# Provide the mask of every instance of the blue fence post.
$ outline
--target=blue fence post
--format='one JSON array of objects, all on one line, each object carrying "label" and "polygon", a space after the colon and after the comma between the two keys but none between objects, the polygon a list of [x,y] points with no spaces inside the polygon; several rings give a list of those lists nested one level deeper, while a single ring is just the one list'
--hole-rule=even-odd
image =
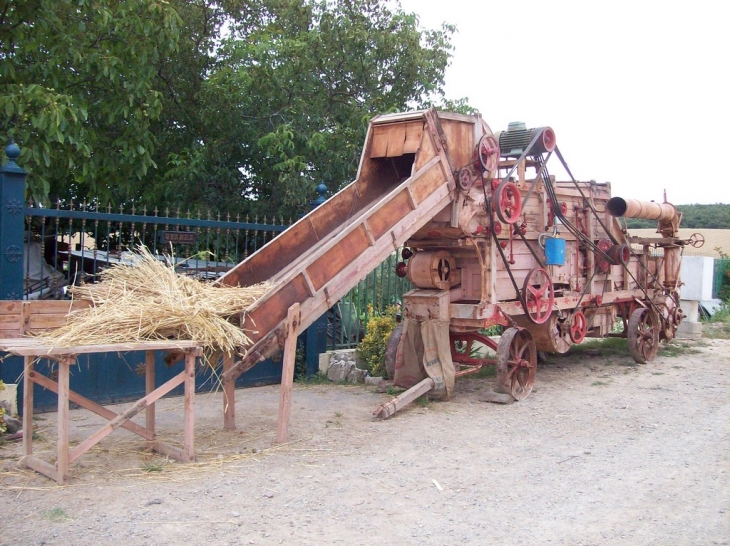
[{"label": "blue fence post", "polygon": [[[312,324],[306,331],[306,345],[305,349],[306,359],[306,376],[309,377],[318,373],[319,367],[319,354],[326,352],[327,316],[323,315],[312,323]],[[326,201],[325,195],[327,191],[327,187],[321,182],[316,189],[318,197],[309,204],[313,210]]]},{"label": "blue fence post", "polygon": [[20,148],[11,140],[10,144],[4,149],[9,162],[0,168],[0,253],[0,279],[2,286],[0,293],[0,300],[18,300],[23,298],[23,284],[24,214],[25,184],[27,173],[14,162],[20,155]]}]

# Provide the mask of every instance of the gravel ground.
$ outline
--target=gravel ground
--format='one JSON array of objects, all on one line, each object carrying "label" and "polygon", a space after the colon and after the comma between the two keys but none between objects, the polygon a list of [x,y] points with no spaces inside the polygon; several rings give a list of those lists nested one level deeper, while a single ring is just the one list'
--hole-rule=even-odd
[{"label": "gravel ground", "polygon": [[[548,544],[705,545],[730,543],[730,340],[705,340],[672,357],[661,355],[651,364],[636,366],[626,357],[589,356],[553,357],[539,368],[535,390],[526,401],[505,406],[486,403],[480,398],[493,387],[494,377],[460,378],[452,401],[414,404],[388,421],[372,421],[371,411],[390,397],[361,386],[294,385],[289,444],[273,447],[279,387],[271,386],[237,392],[237,432],[222,432],[221,394],[196,396],[196,463],[185,465],[143,452],[141,439],[120,428],[72,466],[70,485],[63,487],[18,466],[22,446],[14,443],[0,446],[0,545],[138,545],[331,544],[356,545]],[[169,398],[158,403],[159,433],[174,442],[181,440],[182,398]],[[71,438],[79,441],[104,422],[85,411],[73,410]],[[50,453],[56,414],[43,414],[35,451]]]}]

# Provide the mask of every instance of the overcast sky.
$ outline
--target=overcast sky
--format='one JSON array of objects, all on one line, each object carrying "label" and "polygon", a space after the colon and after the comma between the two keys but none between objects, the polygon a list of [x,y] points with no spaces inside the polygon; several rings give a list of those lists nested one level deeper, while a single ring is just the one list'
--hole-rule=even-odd
[{"label": "overcast sky", "polygon": [[[730,50],[730,0],[665,1],[639,0],[596,1],[592,0],[400,0],[405,11],[419,14],[421,27],[436,28],[446,21],[459,29],[452,41],[456,49],[446,75],[447,98],[467,97],[494,131],[505,129],[510,121],[525,121],[529,127],[548,125],[555,130],[558,144],[576,178],[583,180],[611,181],[613,196],[661,201],[666,188],[668,201],[675,204],[708,203],[730,203]],[[552,158],[550,172],[561,176]]]}]

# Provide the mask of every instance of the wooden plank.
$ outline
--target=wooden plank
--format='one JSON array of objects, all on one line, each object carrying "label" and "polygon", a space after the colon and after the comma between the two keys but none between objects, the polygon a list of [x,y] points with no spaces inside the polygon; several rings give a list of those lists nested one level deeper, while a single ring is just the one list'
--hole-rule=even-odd
[{"label": "wooden plank", "polygon": [[404,188],[401,192],[396,195],[389,201],[383,204],[383,206],[370,217],[368,223],[375,239],[379,239],[413,210],[414,210],[408,193],[408,189]]},{"label": "wooden plank", "polygon": [[32,454],[33,418],[34,390],[33,382],[34,364],[34,358],[29,356],[24,357],[23,387],[24,391],[23,396],[23,452],[26,457]]},{"label": "wooden plank", "polygon": [[55,329],[65,325],[69,316],[68,314],[29,314],[23,317],[25,327],[20,333],[25,333],[29,331]]},{"label": "wooden plank", "polygon": [[406,123],[405,132],[405,139],[402,152],[405,154],[408,153],[416,153],[420,147],[423,130],[423,121],[419,121],[415,122]]},{"label": "wooden plank", "polygon": [[[374,246],[370,247],[345,269],[326,285],[327,295],[322,290],[314,297],[307,300],[302,304],[300,329],[305,329],[330,307],[329,300],[336,301],[342,297],[390,254],[396,246],[401,245],[451,202],[450,190],[444,186],[439,188],[421,204],[419,208],[410,212],[398,225],[391,230],[391,236],[380,238]],[[275,340],[274,330],[284,324],[283,320],[267,331],[259,332],[258,339],[248,350],[243,359],[227,372],[221,374],[224,381],[232,380],[249,370],[258,362],[277,353],[281,349]],[[268,306],[258,307],[257,312],[265,314]],[[277,310],[273,307],[272,312]]]},{"label": "wooden plank", "polygon": [[310,278],[315,289],[318,291],[335,275],[344,269],[349,263],[370,246],[370,242],[366,232],[361,224],[335,245],[333,246],[306,268],[306,273]]},{"label": "wooden plank", "polygon": [[419,149],[414,166],[414,170],[417,172],[424,168],[434,157],[440,158],[433,143],[431,133],[427,130],[423,130]]},{"label": "wooden plank", "polygon": [[[148,395],[155,390],[155,352],[149,350],[145,352],[145,394]],[[146,429],[150,432],[153,437],[148,440],[154,440],[156,436],[155,427],[156,420],[155,415],[155,404],[153,403],[147,406],[145,418]]]},{"label": "wooden plank", "polygon": [[91,307],[92,302],[88,300],[75,300],[71,301],[65,300],[45,300],[41,301],[33,301],[29,302],[31,309],[31,314],[68,314],[72,312],[77,311]]},{"label": "wooden plank", "polygon": [[387,157],[398,157],[403,155],[403,149],[406,136],[406,128],[405,124],[396,124],[388,126],[388,142]]},{"label": "wooden plank", "polygon": [[55,466],[34,456],[27,456],[21,461],[25,466],[58,482],[59,484],[59,474]]},{"label": "wooden plank", "polygon": [[39,342],[39,340],[32,338],[21,338],[19,339],[3,340],[0,344],[0,349],[21,356],[44,356],[52,357],[103,352],[125,352],[147,350],[158,350],[185,349],[200,353],[200,346],[199,342],[183,340],[151,341],[107,344],[64,347],[57,347]]},{"label": "wooden plank", "polygon": [[187,373],[184,371],[175,376],[149,394],[135,402],[132,406],[102,427],[77,446],[72,451],[70,457],[71,462],[77,459],[104,438],[110,434],[122,424],[132,418],[149,404],[157,400],[185,381]]},{"label": "wooden plank", "polygon": [[454,120],[445,118],[439,114],[442,124],[442,128],[447,140],[448,152],[452,160],[455,167],[459,168],[471,162],[474,156],[474,150],[476,143],[474,140],[474,130],[475,124],[473,118],[468,122]]},{"label": "wooden plank", "polygon": [[375,158],[386,157],[388,148],[388,126],[374,126],[372,130],[372,143],[370,149],[370,158]]},{"label": "wooden plank", "polygon": [[290,417],[291,401],[291,393],[293,385],[298,327],[300,320],[300,307],[297,302],[288,309],[287,320],[287,335],[284,347],[282,378],[280,393],[277,433],[275,443],[279,444],[284,443],[288,440],[288,426]]},{"label": "wooden plank", "polygon": [[[116,418],[118,414],[91,400],[86,398],[69,389],[69,401],[82,407],[108,420]],[[143,427],[133,422],[129,421],[120,425],[124,428],[148,440],[154,440],[154,425],[151,429]],[[58,394],[58,384],[49,378],[35,371],[31,371],[33,381],[46,389]]]},{"label": "wooden plank", "polygon": [[173,458],[182,462],[191,462],[186,458],[188,457],[186,453],[183,449],[177,448],[164,443],[156,442],[151,445],[151,449],[156,452],[169,457]]},{"label": "wooden plank", "polygon": [[195,459],[194,444],[194,405],[195,383],[195,365],[196,359],[195,355],[187,354],[185,362],[184,414],[183,462],[190,462]]},{"label": "wooden plank", "polygon": [[286,317],[285,310],[294,303],[305,301],[310,295],[309,286],[301,273],[275,291],[271,291],[265,300],[257,302],[254,308],[249,310],[246,315],[244,325],[247,334],[254,343],[273,329]]},{"label": "wooden plank", "polygon": [[30,319],[30,310],[31,312],[30,302],[24,302],[21,306],[21,310],[19,324],[19,328],[21,335],[27,332],[31,326],[29,325]]},{"label": "wooden plank", "polygon": [[58,363],[58,403],[57,424],[58,428],[57,449],[57,483],[62,485],[68,480],[69,452],[69,418],[70,414],[69,407],[69,373],[70,363],[75,362],[75,359],[61,359]]},{"label": "wooden plank", "polygon": [[15,315],[19,315],[22,303],[21,301],[17,300],[5,300],[0,303],[0,316],[8,314]]},{"label": "wooden plank", "polygon": [[432,167],[423,175],[414,180],[413,186],[411,186],[413,198],[417,207],[424,199],[430,195],[441,185],[448,182],[443,170],[443,163],[434,158]]},{"label": "wooden plank", "polygon": [[[223,381],[223,388],[224,420],[224,430],[236,430],[235,419],[235,381]],[[229,370],[234,366],[234,356],[232,355],[224,355],[223,370],[224,373]]]},{"label": "wooden plank", "polygon": [[374,416],[382,419],[386,419],[392,416],[398,411],[421,396],[434,388],[434,381],[430,378],[425,378],[420,382],[395,398],[390,401],[379,406],[373,413]]}]

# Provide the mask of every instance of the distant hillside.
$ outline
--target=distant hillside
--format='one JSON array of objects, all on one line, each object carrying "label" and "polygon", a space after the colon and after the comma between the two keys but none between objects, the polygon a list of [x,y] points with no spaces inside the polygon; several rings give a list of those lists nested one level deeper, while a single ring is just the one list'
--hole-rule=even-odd
[{"label": "distant hillside", "polygon": [[[681,227],[686,228],[725,229],[730,229],[730,204],[714,204],[710,205],[694,204],[692,205],[677,205],[677,209],[683,213]],[[655,228],[657,224],[656,221],[651,220],[633,219],[627,219],[628,229]]]}]

